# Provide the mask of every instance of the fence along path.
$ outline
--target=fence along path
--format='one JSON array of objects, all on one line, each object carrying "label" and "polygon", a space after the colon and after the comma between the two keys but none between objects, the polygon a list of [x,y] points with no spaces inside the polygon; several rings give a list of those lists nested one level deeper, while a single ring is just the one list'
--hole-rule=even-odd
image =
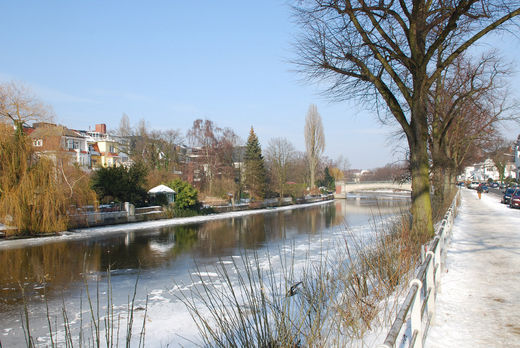
[{"label": "fence along path", "polygon": [[447,246],[450,238],[454,219],[456,215],[457,204],[456,203],[460,195],[459,191],[443,219],[434,239],[429,245],[426,252],[422,256],[423,261],[418,270],[414,279],[412,279],[409,285],[410,288],[404,301],[400,307],[396,318],[391,327],[383,344],[379,345],[379,348],[405,347],[422,348],[432,320],[435,312],[435,299],[440,286],[440,276],[445,263]]}]

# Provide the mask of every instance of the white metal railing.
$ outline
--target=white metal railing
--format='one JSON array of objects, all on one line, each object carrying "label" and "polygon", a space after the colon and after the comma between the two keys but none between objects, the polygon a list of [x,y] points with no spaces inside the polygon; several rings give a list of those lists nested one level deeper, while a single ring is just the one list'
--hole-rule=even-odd
[{"label": "white metal railing", "polygon": [[453,221],[456,215],[457,203],[460,192],[459,191],[445,215],[437,232],[433,240],[421,250],[421,258],[422,262],[417,271],[415,278],[410,281],[408,294],[399,309],[397,316],[392,325],[383,344],[377,346],[381,348],[407,347],[418,348],[422,348],[435,312],[435,303],[437,292],[440,291],[440,276],[445,265],[446,255],[449,240],[451,237]]}]

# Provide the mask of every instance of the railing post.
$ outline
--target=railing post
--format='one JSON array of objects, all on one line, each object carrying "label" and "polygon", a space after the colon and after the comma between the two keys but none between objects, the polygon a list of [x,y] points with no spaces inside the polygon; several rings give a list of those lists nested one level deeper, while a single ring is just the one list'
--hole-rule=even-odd
[{"label": "railing post", "polygon": [[423,329],[422,331],[421,295],[422,282],[418,279],[413,279],[410,283],[410,287],[417,286],[417,291],[412,304],[410,320],[411,320],[411,330],[412,338],[416,333],[416,338],[414,348],[422,348],[422,341]]},{"label": "railing post", "polygon": [[[429,326],[423,327],[423,305],[427,311],[428,319],[426,325],[431,325],[434,321],[436,294],[441,289],[440,279],[442,270],[445,266],[447,247],[451,239],[454,219],[457,212],[457,201],[460,194],[460,189],[451,206],[445,216],[434,240],[430,243],[421,246],[421,265],[416,279],[412,280],[409,285],[410,288],[404,302],[400,307],[399,312],[390,329],[384,343],[377,346],[379,348],[394,348],[399,337],[402,338],[402,345],[406,340],[406,336],[401,333],[404,323],[409,321],[409,328],[411,332],[409,347],[418,348],[422,348],[423,344],[423,337]],[[425,299],[428,303],[424,304],[422,290],[425,285]],[[429,260],[428,264],[423,263]],[[408,329],[404,331],[408,334]]]},{"label": "railing post", "polygon": [[[435,310],[436,289],[439,282],[439,278],[437,276],[437,271],[439,267],[439,263],[437,261],[437,257],[431,250],[427,254],[431,255],[431,260],[426,273],[426,294],[429,294],[427,301],[427,312],[431,322],[430,324],[433,323],[433,318]],[[437,249],[439,249],[439,244]]]},{"label": "railing post", "polygon": [[441,261],[441,253],[443,248],[444,250],[444,245],[443,238],[439,238],[439,242],[437,247],[435,251],[434,249],[435,273],[435,281],[437,284],[440,280],[441,268],[442,268]]}]

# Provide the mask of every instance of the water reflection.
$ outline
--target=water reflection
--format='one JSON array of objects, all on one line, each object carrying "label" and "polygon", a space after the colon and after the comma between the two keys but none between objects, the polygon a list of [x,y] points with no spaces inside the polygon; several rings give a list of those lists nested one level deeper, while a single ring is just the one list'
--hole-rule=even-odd
[{"label": "water reflection", "polygon": [[186,260],[195,260],[199,262],[232,255],[239,255],[241,251],[262,248],[281,240],[291,240],[328,231],[339,226],[353,225],[366,223],[370,216],[393,214],[408,206],[408,200],[383,200],[359,197],[359,199],[337,200],[332,203],[299,209],[272,212],[182,226],[174,226],[155,229],[126,232],[122,231],[120,235],[80,241],[68,241],[16,249],[4,249],[0,251],[0,313],[20,305],[22,296],[21,288],[25,288],[25,296],[39,298],[43,293],[44,283],[48,297],[64,296],[66,290],[72,291],[76,288],[81,288],[84,275],[102,274],[109,268],[114,271],[121,270],[140,270],[144,274],[153,270],[161,269],[170,272],[184,272],[188,266]]}]

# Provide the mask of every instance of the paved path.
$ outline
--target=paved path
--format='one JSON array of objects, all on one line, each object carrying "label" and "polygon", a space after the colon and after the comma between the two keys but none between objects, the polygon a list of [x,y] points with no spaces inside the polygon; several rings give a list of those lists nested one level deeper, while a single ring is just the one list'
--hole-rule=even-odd
[{"label": "paved path", "polygon": [[478,201],[475,190],[462,189],[462,203],[459,215],[455,220],[452,242],[447,255],[447,268],[441,279],[441,292],[438,294],[434,322],[427,337],[425,347],[431,348],[442,347],[520,347],[520,210],[511,209],[499,203],[499,199],[494,195],[482,194],[482,200]]}]

